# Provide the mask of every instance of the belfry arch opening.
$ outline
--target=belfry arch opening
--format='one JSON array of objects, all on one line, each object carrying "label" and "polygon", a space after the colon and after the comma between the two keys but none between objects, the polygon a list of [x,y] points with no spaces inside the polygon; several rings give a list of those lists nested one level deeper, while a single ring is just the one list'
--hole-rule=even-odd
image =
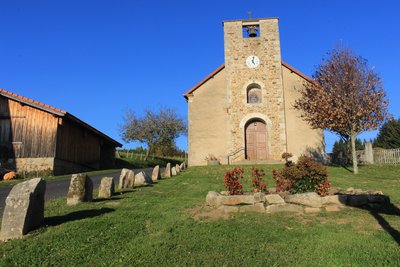
[{"label": "belfry arch opening", "polygon": [[247,103],[250,104],[254,104],[261,103],[262,101],[262,97],[261,86],[257,84],[254,83],[247,86],[246,94],[247,96]]},{"label": "belfry arch opening", "polygon": [[245,144],[246,160],[268,160],[268,134],[267,127],[266,123],[262,120],[257,118],[255,118],[248,121],[245,126]]}]

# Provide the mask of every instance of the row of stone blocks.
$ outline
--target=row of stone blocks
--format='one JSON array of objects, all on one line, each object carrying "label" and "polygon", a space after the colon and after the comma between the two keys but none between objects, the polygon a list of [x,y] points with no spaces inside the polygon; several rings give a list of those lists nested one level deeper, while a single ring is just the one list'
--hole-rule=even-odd
[{"label": "row of stone blocks", "polygon": [[209,191],[206,197],[206,201],[207,205],[218,209],[222,212],[244,212],[249,211],[265,213],[286,212],[309,213],[322,211],[323,207],[327,211],[338,211],[346,205],[355,207],[368,206],[371,208],[380,208],[384,205],[390,204],[390,200],[387,196],[378,194],[361,194],[357,195],[347,194],[338,194],[321,197],[315,192],[287,195],[283,197],[279,194],[271,194],[257,193],[246,195],[232,195],[226,196],[213,191]]},{"label": "row of stone blocks", "polygon": [[[3,215],[0,236],[0,240],[6,240],[20,238],[31,230],[39,227],[43,224],[44,218],[44,207],[45,201],[46,181],[41,178],[36,178],[20,183],[14,186],[6,199],[6,204]],[[92,201],[93,189],[93,182],[87,174],[73,174],[71,178],[69,189],[67,196],[67,205],[75,205],[82,202]],[[153,170],[151,179],[145,172],[140,172],[134,176],[133,170],[123,169],[121,173],[119,180],[120,189],[129,188],[139,185],[147,185],[161,178],[159,166],[156,166]],[[114,185],[114,181],[112,177],[103,177],[100,184],[98,198],[110,198],[115,192]],[[183,163],[172,168],[170,163],[168,163],[165,172],[164,177],[170,177],[175,175],[185,169],[186,165]]]}]

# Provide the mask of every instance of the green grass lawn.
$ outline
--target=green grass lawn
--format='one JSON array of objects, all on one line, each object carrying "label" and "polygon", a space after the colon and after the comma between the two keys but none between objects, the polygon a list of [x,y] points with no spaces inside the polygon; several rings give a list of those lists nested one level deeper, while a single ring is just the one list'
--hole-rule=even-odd
[{"label": "green grass lawn", "polygon": [[[227,219],[211,219],[206,217],[195,220],[193,217],[209,210],[204,204],[207,192],[211,190],[218,191],[223,190],[223,173],[230,168],[226,166],[215,166],[211,167],[193,167],[178,176],[161,181],[153,186],[136,188],[132,191],[117,195],[110,200],[97,200],[72,207],[67,207],[65,198],[46,203],[46,226],[33,232],[23,239],[0,244],[0,254],[1,264],[5,266],[185,266],[189,265],[206,266],[400,266],[399,232],[400,228],[400,219],[399,215],[381,214],[374,216],[367,210],[348,207],[340,212],[296,215],[288,213],[284,214],[234,213]],[[400,166],[369,166],[361,167],[359,176],[355,176],[343,168],[328,168],[333,186],[345,188],[351,186],[355,188],[380,190],[390,197],[394,204],[400,208]],[[275,166],[262,166],[266,172],[268,185],[272,185],[271,169]]]}]

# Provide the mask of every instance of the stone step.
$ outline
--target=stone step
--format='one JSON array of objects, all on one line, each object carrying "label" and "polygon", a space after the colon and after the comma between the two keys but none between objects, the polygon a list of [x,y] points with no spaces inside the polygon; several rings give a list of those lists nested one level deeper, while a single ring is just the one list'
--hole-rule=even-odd
[{"label": "stone step", "polygon": [[230,163],[233,165],[250,165],[267,164],[284,164],[284,161],[272,160],[241,160],[239,161]]}]

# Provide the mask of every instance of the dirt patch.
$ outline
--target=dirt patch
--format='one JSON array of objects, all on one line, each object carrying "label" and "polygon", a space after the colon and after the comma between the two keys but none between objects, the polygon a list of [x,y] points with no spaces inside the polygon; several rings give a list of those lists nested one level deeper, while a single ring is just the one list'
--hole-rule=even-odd
[{"label": "dirt patch", "polygon": [[189,210],[189,211],[192,215],[192,219],[196,221],[213,221],[222,219],[223,220],[227,220],[232,219],[234,218],[233,214],[230,214],[230,213],[220,209],[215,209],[208,207],[203,206],[199,206]]}]

